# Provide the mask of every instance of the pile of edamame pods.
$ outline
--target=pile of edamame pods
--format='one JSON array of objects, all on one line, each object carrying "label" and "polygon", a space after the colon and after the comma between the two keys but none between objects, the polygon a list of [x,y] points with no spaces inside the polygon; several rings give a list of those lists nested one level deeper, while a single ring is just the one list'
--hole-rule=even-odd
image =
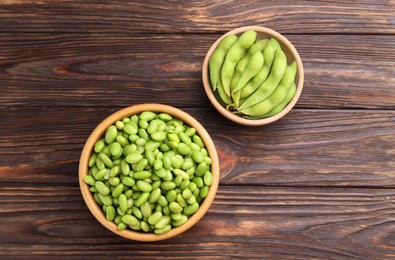
[{"label": "pile of edamame pods", "polygon": [[210,58],[209,63],[209,73],[211,86],[215,93],[218,100],[229,110],[239,114],[248,119],[258,119],[272,116],[282,111],[295,95],[296,90],[295,79],[297,71],[297,65],[295,61],[288,66],[286,56],[277,40],[273,38],[269,39],[257,39],[257,33],[252,30],[247,30],[238,37],[233,34],[229,35],[222,39]]},{"label": "pile of edamame pods", "polygon": [[89,174],[84,177],[84,181],[88,184],[96,202],[101,206],[108,221],[114,221],[120,231],[127,228],[158,234],[163,234],[185,223],[199,208],[201,203],[208,194],[210,186],[213,182],[213,176],[210,171],[212,162],[202,140],[195,129],[166,113],[155,113],[148,110],[140,114],[125,118],[108,127],[103,138],[96,142],[93,152],[89,160]]}]

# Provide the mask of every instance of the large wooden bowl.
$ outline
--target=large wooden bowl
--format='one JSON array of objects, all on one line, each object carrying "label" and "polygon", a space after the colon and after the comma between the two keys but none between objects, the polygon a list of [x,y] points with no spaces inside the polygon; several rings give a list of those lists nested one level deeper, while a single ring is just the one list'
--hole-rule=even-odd
[{"label": "large wooden bowl", "polygon": [[[134,240],[141,241],[157,241],[170,238],[182,233],[190,228],[200,220],[208,210],[214,199],[218,187],[219,179],[219,162],[217,152],[210,136],[201,124],[190,115],[176,108],[170,106],[159,104],[142,104],[125,108],[114,113],[108,117],[97,126],[86,141],[80,158],[79,171],[79,182],[81,191],[86,204],[91,212],[100,223],[113,232],[123,237]],[[179,119],[190,126],[194,127],[204,143],[209,155],[212,160],[211,171],[213,175],[213,182],[210,187],[208,195],[201,204],[199,210],[182,225],[173,229],[167,233],[160,235],[149,233],[145,233],[128,230],[123,230],[119,231],[115,223],[107,220],[100,206],[95,201],[92,194],[89,189],[89,185],[84,182],[84,178],[88,173],[88,161],[93,151],[94,145],[104,134],[107,128],[119,120],[143,112],[143,111],[162,112],[168,113],[174,117]]]},{"label": "large wooden bowl", "polygon": [[[202,70],[202,78],[205,91],[209,99],[215,108],[225,117],[239,124],[250,126],[257,126],[271,123],[283,117],[294,107],[300,96],[302,91],[304,80],[304,71],[301,59],[298,53],[294,47],[284,36],[273,30],[264,27],[256,26],[248,26],[235,29],[228,32],[218,39],[210,48],[205,57]],[[208,65],[211,56],[222,39],[230,34],[234,34],[240,36],[245,30],[253,30],[257,32],[257,39],[275,38],[280,43],[281,47],[287,58],[288,64],[289,64],[296,60],[297,64],[297,73],[295,81],[297,88],[295,95],[288,105],[279,113],[271,117],[254,120],[246,119],[241,116],[228,111],[225,107],[223,107],[214,94],[209,79],[209,69]]]}]

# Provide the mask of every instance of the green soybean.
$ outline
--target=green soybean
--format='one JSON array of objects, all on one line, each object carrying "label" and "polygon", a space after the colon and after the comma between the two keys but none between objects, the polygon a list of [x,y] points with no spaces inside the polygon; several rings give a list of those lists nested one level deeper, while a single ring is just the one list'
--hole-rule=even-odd
[{"label": "green soybean", "polygon": [[142,213],[142,215],[146,218],[147,218],[152,214],[152,210],[151,205],[148,201],[146,202],[142,205],[141,205],[140,209]]},{"label": "green soybean", "polygon": [[142,180],[143,179],[150,178],[152,174],[150,171],[137,171],[139,172],[135,172],[133,175],[133,178]]},{"label": "green soybean", "polygon": [[163,214],[162,216],[162,212],[155,212],[149,216],[148,219],[148,223],[152,225],[154,225],[158,223],[162,218]]},{"label": "green soybean", "polygon": [[256,104],[270,96],[277,86],[280,81],[284,75],[285,71],[287,67],[287,60],[285,54],[281,51],[277,51],[275,55],[272,68],[269,76],[261,86],[242,103],[238,109],[239,111],[252,106]]},{"label": "green soybean", "polygon": [[172,222],[172,226],[177,227],[183,225],[188,219],[188,217],[184,215],[183,214],[179,220],[176,220]]},{"label": "green soybean", "polygon": [[95,180],[91,175],[88,175],[84,176],[84,179],[85,183],[90,184],[88,185],[94,186],[96,181]]},{"label": "green soybean", "polygon": [[156,114],[150,111],[145,111],[141,113],[140,116],[140,120],[144,120],[149,121],[154,120],[152,119],[156,118]]},{"label": "green soybean", "polygon": [[169,224],[171,222],[171,218],[168,216],[162,216],[162,217],[155,225],[155,227],[159,229],[163,228]]},{"label": "green soybean", "polygon": [[199,204],[198,203],[194,203],[194,204],[186,206],[183,210],[183,213],[186,215],[191,215],[195,213],[199,208]]},{"label": "green soybean", "polygon": [[131,152],[133,153],[128,154],[125,159],[127,161],[125,162],[132,163],[138,163],[142,158],[143,160],[143,155],[141,153],[135,152]]},{"label": "green soybean", "polygon": [[106,212],[106,219],[110,221],[113,221],[115,219],[116,213],[115,208],[113,206],[109,205],[108,207],[107,205]]},{"label": "green soybean", "polygon": [[109,144],[115,141],[118,132],[116,126],[112,125],[111,126],[107,128],[104,139],[107,144]]},{"label": "green soybean", "polygon": [[253,54],[240,79],[234,89],[233,92],[240,90],[244,85],[260,71],[264,64],[264,58],[263,53],[259,51]]},{"label": "green soybean", "polygon": [[139,207],[147,201],[150,195],[150,193],[148,192],[143,192],[138,198],[136,202],[135,203],[136,206]]},{"label": "green soybean", "polygon": [[181,213],[183,211],[183,207],[179,206],[181,205],[176,202],[171,202],[169,205],[170,212],[171,210],[174,213]]},{"label": "green soybean", "polygon": [[169,191],[167,190],[172,190],[176,187],[175,183],[174,183],[170,181],[165,181],[161,183],[161,189],[164,190]]},{"label": "green soybean", "polygon": [[209,72],[211,85],[214,91],[216,88],[217,84],[220,73],[221,67],[224,61],[226,54],[231,46],[237,41],[237,36],[233,34],[231,34],[222,39],[220,43],[218,45],[216,49],[211,56],[209,62]]},{"label": "green soybean", "polygon": [[289,66],[288,66],[286,70],[284,75],[279,84],[273,92],[269,97],[254,105],[246,109],[240,110],[243,114],[251,116],[261,116],[267,113],[274,107],[281,103],[284,100],[289,89],[294,82],[296,74],[296,62],[294,62]]},{"label": "green soybean", "polygon": [[113,190],[112,193],[112,197],[115,198],[119,197],[122,192],[123,192],[124,188],[125,187],[123,183],[118,184]]},{"label": "green soybean", "polygon": [[229,96],[231,95],[230,90],[230,83],[234,73],[235,68],[238,62],[244,55],[249,47],[255,42],[256,36],[256,32],[252,30],[246,30],[239,38],[230,48],[227,53],[221,69],[221,78],[223,86],[225,93]]},{"label": "green soybean", "polygon": [[156,228],[154,231],[154,233],[159,235],[164,234],[170,231],[171,229],[171,225],[167,224],[169,225],[164,226],[166,227],[160,228]]},{"label": "green soybean", "polygon": [[95,187],[100,194],[104,195],[108,195],[110,192],[109,186],[108,188],[104,183],[100,181],[96,181],[95,183]]},{"label": "green soybean", "polygon": [[153,190],[150,194],[149,199],[148,198],[149,203],[153,204],[153,203],[157,202],[161,195],[161,189],[159,188],[157,188]]},{"label": "green soybean", "polygon": [[133,226],[138,224],[138,219],[135,217],[131,215],[125,215],[123,216],[122,217],[122,222],[130,226]]}]

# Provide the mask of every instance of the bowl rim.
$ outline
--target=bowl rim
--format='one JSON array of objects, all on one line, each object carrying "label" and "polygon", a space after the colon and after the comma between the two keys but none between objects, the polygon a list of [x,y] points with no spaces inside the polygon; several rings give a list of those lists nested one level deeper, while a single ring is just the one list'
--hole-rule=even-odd
[{"label": "bowl rim", "polygon": [[[294,107],[300,96],[303,88],[304,80],[304,68],[299,54],[291,42],[285,37],[279,33],[271,29],[261,26],[252,25],[254,26],[246,26],[233,29],[223,35],[214,42],[208,51],[205,57],[202,68],[202,78],[205,91],[213,106],[224,116],[230,120],[242,125],[251,126],[257,126],[269,124],[283,117]],[[298,73],[297,71],[298,79],[298,83],[296,92],[293,98],[285,108],[279,113],[270,117],[256,120],[243,118],[232,113],[224,108],[216,98],[210,85],[208,71],[208,65],[210,57],[221,40],[230,34],[239,34],[247,30],[253,30],[257,32],[265,33],[278,40],[280,44],[285,45],[290,51],[297,63]]]},{"label": "bowl rim", "polygon": [[[152,103],[148,103],[130,106],[117,111],[104,119],[92,132],[85,143],[81,155],[79,165],[79,183],[81,192],[84,200],[87,206],[96,219],[104,226],[111,231],[123,237],[137,241],[150,242],[162,240],[170,238],[180,234],[186,231],[199,221],[207,212],[213,201],[218,188],[220,171],[219,168],[219,161],[217,152],[214,143],[205,128],[193,117],[187,113],[177,108],[167,105]],[[213,182],[210,187],[208,195],[201,204],[197,212],[193,215],[181,226],[173,228],[169,232],[160,235],[151,233],[143,233],[127,229],[119,231],[115,223],[107,220],[101,208],[94,199],[92,194],[89,189],[89,185],[85,183],[84,176],[88,174],[88,161],[93,151],[94,145],[104,134],[108,126],[113,125],[116,121],[135,114],[139,114],[144,111],[161,112],[170,114],[173,117],[181,120],[190,126],[194,127],[204,143],[212,162],[211,167],[211,171],[213,175]]]}]

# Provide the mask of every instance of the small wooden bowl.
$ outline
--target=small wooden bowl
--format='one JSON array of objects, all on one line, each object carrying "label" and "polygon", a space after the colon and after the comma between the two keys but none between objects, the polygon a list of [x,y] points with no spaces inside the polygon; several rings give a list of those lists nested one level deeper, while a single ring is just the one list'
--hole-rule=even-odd
[{"label": "small wooden bowl", "polygon": [[[207,53],[203,64],[202,73],[202,77],[204,88],[209,99],[215,108],[225,117],[239,124],[250,126],[257,126],[271,123],[283,117],[293,108],[300,96],[302,91],[304,80],[304,71],[301,59],[298,53],[294,47],[284,36],[273,30],[264,27],[256,26],[248,26],[242,27],[230,31],[218,39],[211,47]],[[222,39],[230,34],[234,34],[238,36],[246,30],[253,30],[257,32],[257,39],[275,38],[280,43],[281,47],[287,58],[288,64],[289,64],[296,60],[297,64],[297,73],[295,81],[297,88],[294,98],[291,101],[281,112],[271,117],[255,120],[246,119],[229,111],[221,105],[214,94],[210,84],[208,63],[211,56]]]},{"label": "small wooden bowl", "polygon": [[[191,116],[185,112],[176,108],[170,106],[159,104],[142,104],[131,106],[118,111],[109,116],[96,127],[89,137],[85,144],[80,158],[79,169],[79,182],[81,191],[86,204],[91,212],[99,222],[111,231],[123,237],[134,240],[147,242],[163,240],[170,238],[182,233],[190,228],[200,220],[207,211],[212,203],[218,187],[219,179],[219,162],[217,152],[210,136],[201,124]],[[107,220],[100,206],[95,201],[92,194],[89,189],[89,185],[84,182],[84,178],[88,173],[88,161],[93,151],[94,145],[104,134],[107,128],[117,121],[135,114],[139,114],[144,111],[165,112],[181,120],[190,126],[194,127],[204,143],[212,160],[211,170],[213,175],[213,182],[209,189],[209,193],[200,206],[199,210],[182,225],[173,229],[167,233],[160,235],[149,233],[136,232],[128,229],[119,231],[115,223]]]}]

